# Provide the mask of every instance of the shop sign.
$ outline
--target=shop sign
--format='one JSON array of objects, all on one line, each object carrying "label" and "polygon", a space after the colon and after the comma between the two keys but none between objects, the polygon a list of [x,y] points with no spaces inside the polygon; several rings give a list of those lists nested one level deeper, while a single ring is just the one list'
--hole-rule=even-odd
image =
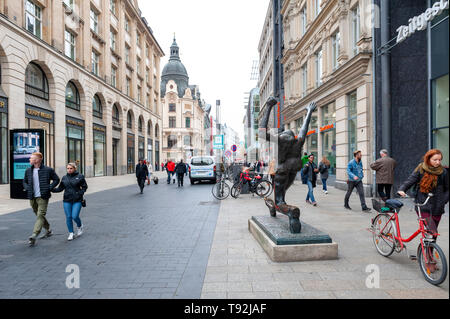
[{"label": "shop sign", "polygon": [[314,130],[310,130],[307,134],[307,136],[317,133],[316,132],[315,128]]},{"label": "shop sign", "polygon": [[26,105],[26,110],[25,108],[27,118],[30,118],[53,123],[53,113],[49,111],[45,111],[41,109],[36,108],[28,105]]},{"label": "shop sign", "polygon": [[84,123],[73,119],[66,119],[66,123],[70,125],[81,127],[84,127]]},{"label": "shop sign", "polygon": [[7,112],[8,100],[6,98],[0,97],[0,112],[5,113]]},{"label": "shop sign", "polygon": [[425,12],[408,20],[409,24],[400,26],[396,31],[397,33],[397,38],[396,43],[400,43],[413,34],[417,31],[422,31],[426,29],[428,25],[428,22],[432,21],[434,18],[442,13],[442,11],[449,8],[449,1],[441,0],[435,3],[434,3],[432,7],[427,9]]},{"label": "shop sign", "polygon": [[330,124],[325,126],[324,126],[320,128],[320,132],[326,131],[334,128],[334,124]]},{"label": "shop sign", "polygon": [[94,124],[93,126],[93,130],[100,132],[105,133],[106,131],[105,127],[99,126],[98,126]]}]

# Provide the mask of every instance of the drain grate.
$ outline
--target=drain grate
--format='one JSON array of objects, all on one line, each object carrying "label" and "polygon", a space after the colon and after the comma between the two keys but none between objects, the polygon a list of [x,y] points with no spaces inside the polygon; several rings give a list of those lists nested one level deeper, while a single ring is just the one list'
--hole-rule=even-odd
[{"label": "drain grate", "polygon": [[198,205],[205,206],[209,206],[218,205],[218,203],[217,202],[209,201],[203,201],[198,203],[200,204]]}]

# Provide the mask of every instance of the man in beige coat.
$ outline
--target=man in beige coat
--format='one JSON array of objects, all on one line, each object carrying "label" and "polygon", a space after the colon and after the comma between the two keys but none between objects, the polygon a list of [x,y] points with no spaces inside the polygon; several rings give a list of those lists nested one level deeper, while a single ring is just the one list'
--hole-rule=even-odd
[{"label": "man in beige coat", "polygon": [[382,200],[385,201],[391,197],[391,190],[394,183],[394,170],[396,166],[396,161],[389,156],[387,150],[383,149],[380,152],[380,158],[370,165],[371,169],[376,171],[376,180],[378,193]]}]

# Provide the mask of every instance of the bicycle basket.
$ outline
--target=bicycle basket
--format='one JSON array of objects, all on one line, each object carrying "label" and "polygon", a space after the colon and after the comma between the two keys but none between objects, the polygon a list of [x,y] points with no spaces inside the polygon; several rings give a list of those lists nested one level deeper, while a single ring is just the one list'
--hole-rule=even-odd
[{"label": "bicycle basket", "polygon": [[382,206],[381,202],[373,198],[372,199],[372,203],[373,209],[380,213],[382,213],[382,209],[381,211]]}]

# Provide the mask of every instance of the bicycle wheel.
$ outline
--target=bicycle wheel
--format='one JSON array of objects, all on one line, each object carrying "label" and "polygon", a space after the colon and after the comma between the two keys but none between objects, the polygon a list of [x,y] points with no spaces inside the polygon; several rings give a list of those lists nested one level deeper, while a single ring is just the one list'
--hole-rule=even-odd
[{"label": "bicycle wheel", "polygon": [[242,184],[239,182],[234,184],[231,190],[231,196],[236,199],[240,194],[242,190]]},{"label": "bicycle wheel", "polygon": [[229,196],[230,192],[230,187],[224,182],[219,182],[214,185],[212,189],[212,193],[215,198],[219,200],[221,200],[225,199]]},{"label": "bicycle wheel", "polygon": [[[441,248],[434,242],[424,242],[423,250],[421,244],[419,244],[418,251],[418,258],[419,264],[421,271],[425,278],[428,282],[434,285],[439,285],[444,282],[447,276],[447,265],[446,258]],[[425,249],[427,262],[423,253]]]},{"label": "bicycle wheel", "polygon": [[272,185],[269,181],[265,180],[263,180],[256,185],[256,194],[261,197],[264,197],[269,196],[272,191]]},{"label": "bicycle wheel", "polygon": [[390,216],[386,214],[380,214],[375,217],[372,224],[373,236],[373,241],[378,252],[383,256],[388,257],[394,252],[395,248],[395,238],[396,230],[395,225],[393,221],[389,221]]}]

